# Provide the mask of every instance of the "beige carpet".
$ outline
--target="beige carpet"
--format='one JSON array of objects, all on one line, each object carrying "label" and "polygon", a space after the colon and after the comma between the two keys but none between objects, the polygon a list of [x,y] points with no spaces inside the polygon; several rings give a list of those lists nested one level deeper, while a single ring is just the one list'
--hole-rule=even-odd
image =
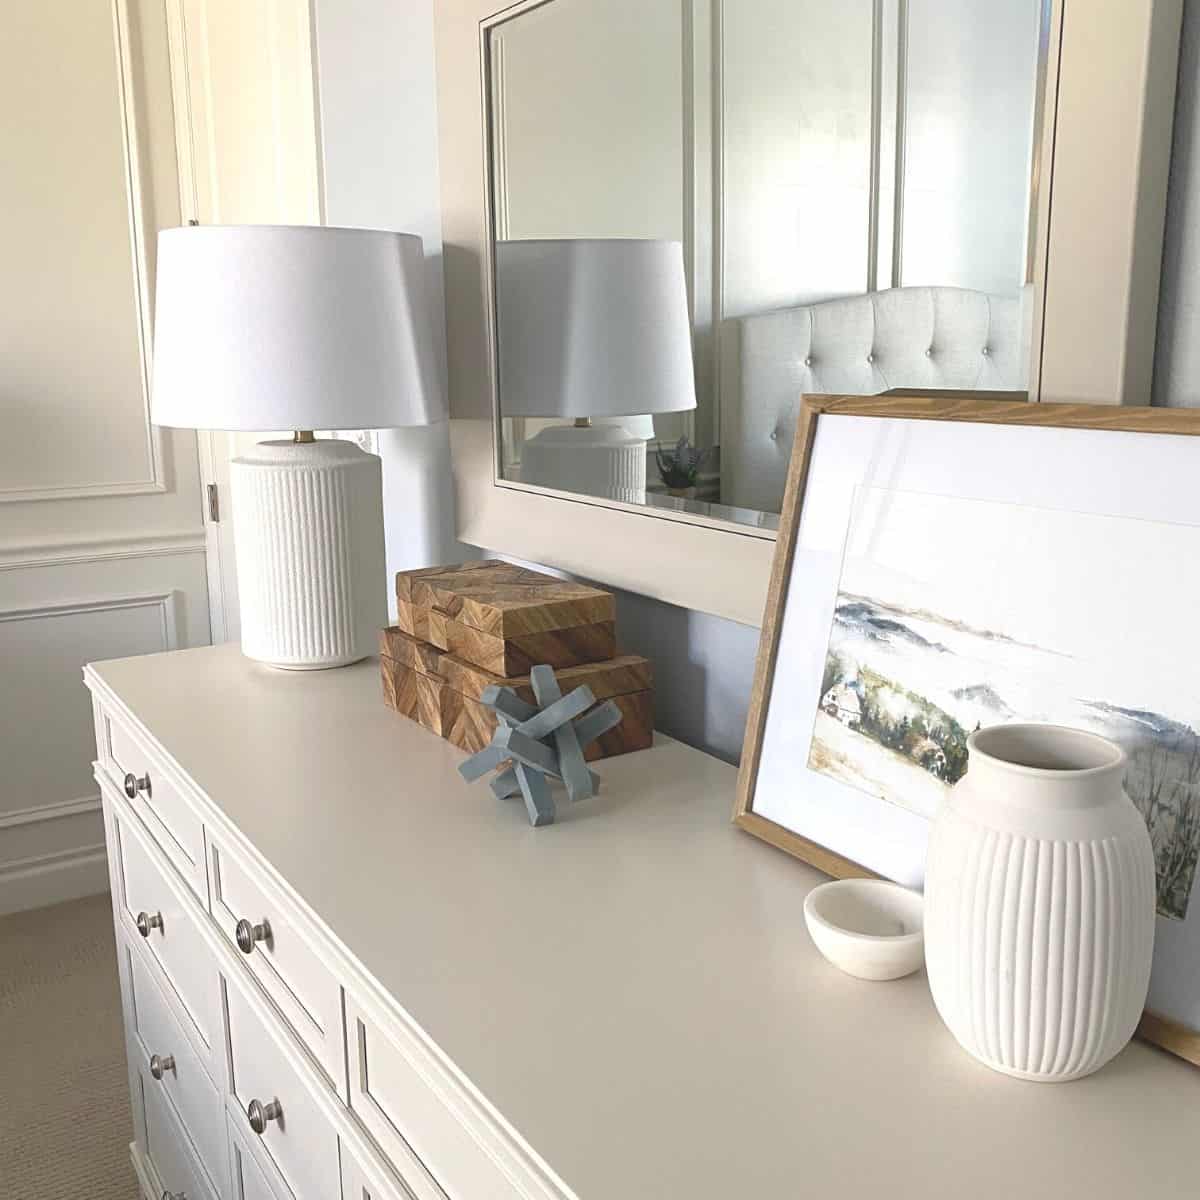
[{"label": "beige carpet", "polygon": [[138,1192],[127,1153],[132,1132],[110,899],[105,895],[0,918],[0,1196],[5,1200],[136,1200]]}]

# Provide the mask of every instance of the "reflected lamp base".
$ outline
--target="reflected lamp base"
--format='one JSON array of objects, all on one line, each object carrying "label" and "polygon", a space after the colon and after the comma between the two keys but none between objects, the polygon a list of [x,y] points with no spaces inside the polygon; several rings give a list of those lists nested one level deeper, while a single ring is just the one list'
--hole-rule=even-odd
[{"label": "reflected lamp base", "polygon": [[635,504],[644,504],[646,492],[646,440],[634,437],[622,426],[579,424],[571,426],[549,426],[524,443],[522,451],[521,480],[526,483]]}]

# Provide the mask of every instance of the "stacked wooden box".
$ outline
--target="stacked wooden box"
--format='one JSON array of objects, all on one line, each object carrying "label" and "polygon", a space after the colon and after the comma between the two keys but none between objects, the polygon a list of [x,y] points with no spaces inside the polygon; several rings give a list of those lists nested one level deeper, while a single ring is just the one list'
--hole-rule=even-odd
[{"label": "stacked wooden box", "polygon": [[533,666],[545,663],[554,668],[563,693],[587,684],[598,703],[612,699],[622,711],[623,721],[587,748],[586,758],[595,759],[649,747],[653,731],[652,667],[644,657],[616,654],[614,597],[609,593],[500,561],[483,561],[399,573],[396,578],[398,625],[381,632],[381,670],[385,703],[470,753],[487,746],[497,723],[494,714],[479,701],[485,688],[493,684],[511,687],[525,700],[534,702],[528,675]]}]

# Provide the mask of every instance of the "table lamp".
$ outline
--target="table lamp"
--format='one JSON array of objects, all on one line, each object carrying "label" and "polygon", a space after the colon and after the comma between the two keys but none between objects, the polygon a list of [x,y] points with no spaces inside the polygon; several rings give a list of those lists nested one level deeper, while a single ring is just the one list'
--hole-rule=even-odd
[{"label": "table lamp", "polygon": [[278,668],[311,669],[344,665],[370,654],[387,614],[380,458],[345,440],[313,438],[313,430],[369,429],[430,424],[446,415],[431,359],[421,239],[415,235],[359,229],[275,226],[203,226],[164,230],[159,234],[151,418],[158,425],[225,431],[293,431],[290,439],[264,441],[230,463],[243,654]]},{"label": "table lamp", "polygon": [[506,240],[496,244],[498,351],[502,416],[573,418],[573,425],[549,425],[523,444],[521,481],[635,503],[645,502],[646,470],[646,426],[652,415],[696,408],[691,335],[682,248],[679,242],[636,239]]}]

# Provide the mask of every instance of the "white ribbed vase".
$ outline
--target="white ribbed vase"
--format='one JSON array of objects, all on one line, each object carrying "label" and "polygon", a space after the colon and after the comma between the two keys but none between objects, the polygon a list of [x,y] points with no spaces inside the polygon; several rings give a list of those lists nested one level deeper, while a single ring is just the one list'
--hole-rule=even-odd
[{"label": "white ribbed vase", "polygon": [[1155,925],[1155,863],[1145,822],[1123,790],[1125,756],[1118,746],[1091,733],[1044,725],[1007,725],[976,732],[969,740],[969,772],[952,792],[932,827],[925,881],[925,936],[928,977],[936,1007],[951,1032],[968,1052],[997,1071],[1028,1079],[1054,1081],[1074,1079],[1095,1071],[1126,1046],[1138,1023],[1148,990]]},{"label": "white ribbed vase", "polygon": [[331,438],[305,443],[266,441],[230,463],[243,654],[256,660],[289,669],[317,669],[353,663],[371,653],[386,616],[386,594],[380,460],[352,443]]}]

